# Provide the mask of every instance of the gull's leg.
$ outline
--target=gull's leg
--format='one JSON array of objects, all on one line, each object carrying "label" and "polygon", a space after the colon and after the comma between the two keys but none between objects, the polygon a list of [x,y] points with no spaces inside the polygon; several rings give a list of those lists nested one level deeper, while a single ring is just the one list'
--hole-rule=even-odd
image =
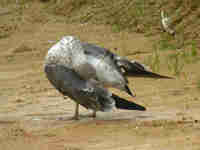
[{"label": "gull's leg", "polygon": [[92,114],[92,117],[95,118],[96,118],[96,110],[94,110]]},{"label": "gull's leg", "polygon": [[73,119],[78,120],[79,120],[79,105],[80,104],[76,103],[75,113]]}]

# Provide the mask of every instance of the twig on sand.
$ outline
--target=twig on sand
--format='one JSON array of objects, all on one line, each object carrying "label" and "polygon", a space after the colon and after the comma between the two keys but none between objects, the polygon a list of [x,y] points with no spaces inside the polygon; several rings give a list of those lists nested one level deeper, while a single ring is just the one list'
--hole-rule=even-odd
[{"label": "twig on sand", "polygon": [[125,55],[126,56],[128,56],[140,54],[147,54],[152,52],[145,51],[141,51],[137,50],[137,51],[130,52]]}]

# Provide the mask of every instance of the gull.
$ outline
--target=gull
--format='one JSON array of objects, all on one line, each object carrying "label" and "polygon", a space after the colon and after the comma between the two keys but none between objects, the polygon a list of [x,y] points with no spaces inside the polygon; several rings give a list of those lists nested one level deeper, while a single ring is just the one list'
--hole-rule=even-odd
[{"label": "gull", "polygon": [[63,38],[49,49],[47,54],[45,58],[44,69],[46,76],[52,85],[61,93],[65,96],[70,97],[76,104],[74,119],[79,119],[79,105],[80,105],[88,109],[94,110],[92,116],[96,118],[96,112],[99,111],[105,112],[110,111],[114,108],[132,110],[146,111],[145,107],[128,100],[124,99],[109,91],[108,87],[116,88],[127,93],[133,97],[135,96],[131,91],[128,85],[128,81],[127,77],[145,77],[160,78],[171,79],[170,77],[157,74],[147,70],[145,66],[135,61],[132,62],[113,53],[107,49],[98,46],[90,43],[82,42],[77,38],[73,36],[64,36]]}]

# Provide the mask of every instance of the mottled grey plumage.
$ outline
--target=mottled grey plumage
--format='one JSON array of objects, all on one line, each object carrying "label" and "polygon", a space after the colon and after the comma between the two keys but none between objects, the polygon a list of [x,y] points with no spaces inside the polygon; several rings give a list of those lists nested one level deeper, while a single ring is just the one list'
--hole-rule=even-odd
[{"label": "mottled grey plumage", "polygon": [[126,76],[146,76],[160,78],[168,78],[170,77],[163,76],[150,72],[142,65],[136,62],[131,62],[112,53],[106,49],[97,46],[92,44],[82,42],[74,37],[72,36],[65,36],[57,43],[53,47],[49,49],[48,53],[45,59],[45,72],[47,77],[53,86],[58,90],[64,95],[68,96],[77,103],[76,107],[75,118],[78,119],[78,106],[79,104],[83,106],[88,109],[92,109],[94,112],[93,116],[96,116],[96,111],[110,111],[114,107],[121,109],[140,110],[145,110],[144,107],[134,103],[121,98],[114,94],[109,92],[105,87],[112,87],[117,88],[124,91],[133,96],[133,95],[128,87],[128,81]]}]

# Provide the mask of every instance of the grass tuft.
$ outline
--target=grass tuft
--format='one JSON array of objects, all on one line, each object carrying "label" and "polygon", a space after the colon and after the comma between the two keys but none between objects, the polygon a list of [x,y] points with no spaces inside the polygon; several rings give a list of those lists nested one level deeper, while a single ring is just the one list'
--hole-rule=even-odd
[{"label": "grass tuft", "polygon": [[200,91],[200,79],[198,79],[197,83],[197,87]]},{"label": "grass tuft", "polygon": [[177,53],[170,54],[168,55],[167,60],[168,68],[174,75],[179,76],[181,73],[185,64],[186,63],[182,60],[181,55],[179,52],[175,52]]},{"label": "grass tuft", "polygon": [[154,72],[159,72],[160,68],[160,62],[161,62],[160,58],[160,54],[156,46],[155,45],[153,53],[144,60],[144,64],[148,66],[150,66],[151,70]]}]

